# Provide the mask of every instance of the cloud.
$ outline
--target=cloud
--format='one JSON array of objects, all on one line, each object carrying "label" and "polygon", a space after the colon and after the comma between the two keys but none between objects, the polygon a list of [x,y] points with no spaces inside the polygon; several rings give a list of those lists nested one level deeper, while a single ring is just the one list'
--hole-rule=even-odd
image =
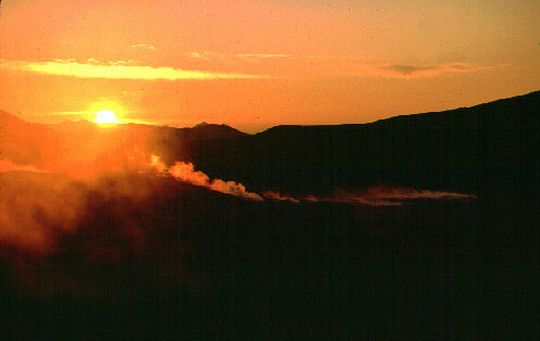
[{"label": "cloud", "polygon": [[277,59],[293,57],[295,56],[289,54],[273,53],[239,53],[235,54],[219,53],[207,51],[191,51],[183,55],[193,59],[206,60],[214,60],[218,59],[225,60],[223,59],[230,60],[239,59],[246,60],[269,59]]},{"label": "cloud", "polygon": [[[60,59],[49,61],[18,61],[0,60],[0,69],[11,71],[20,71],[61,76],[84,78],[151,80],[204,80],[227,79],[300,79],[329,78],[341,77],[346,78],[376,77],[385,78],[429,78],[451,73],[470,73],[507,66],[500,64],[465,63],[461,62],[425,65],[421,64],[408,64],[390,63],[379,58],[361,55],[295,55],[275,53],[253,53],[227,54],[204,51],[200,52],[195,51],[181,54],[178,60],[185,68],[177,68],[166,66],[155,66],[141,65],[141,61],[133,60],[103,62],[90,58],[83,62],[72,59]],[[150,49],[154,46],[144,44],[134,44],[131,48],[141,48]]]},{"label": "cloud", "polygon": [[152,50],[156,50],[155,46],[154,46],[150,44],[138,43],[140,44],[134,44],[129,46],[134,49]]},{"label": "cloud", "polygon": [[191,70],[169,67],[160,67],[137,65],[133,65],[134,61],[119,61],[107,63],[100,63],[94,59],[90,59],[83,63],[71,59],[65,60],[58,59],[53,61],[34,62],[28,61],[14,61],[0,60],[0,69],[11,71],[21,71],[60,76],[65,76],[81,78],[122,79],[145,80],[202,80],[225,79],[246,79],[261,78],[261,76],[240,73]]},{"label": "cloud", "polygon": [[247,53],[245,54],[236,54],[236,56],[243,58],[252,58],[265,59],[284,58],[288,58],[292,56],[293,55],[287,54],[281,54],[261,53]]},{"label": "cloud", "polygon": [[192,61],[203,67],[210,64],[225,68],[232,68],[236,70],[242,70],[249,74],[258,74],[262,73],[273,76],[273,78],[309,78],[340,77],[351,78],[370,77],[393,78],[420,78],[435,77],[449,73],[470,73],[488,69],[497,68],[505,66],[500,64],[467,63],[461,62],[430,64],[407,64],[393,63],[380,58],[358,54],[336,55],[327,54],[315,55],[309,54],[295,55],[280,53],[246,53],[234,54],[204,51],[200,52],[191,52],[183,55],[187,63]]},{"label": "cloud", "polygon": [[398,64],[394,65],[391,65],[383,67],[381,67],[381,69],[405,75],[407,75],[424,71],[436,69],[437,68],[430,67],[426,67],[410,65],[403,65]]},{"label": "cloud", "polygon": [[501,67],[504,65],[494,64],[485,64],[463,63],[451,63],[447,64],[424,65],[404,64],[391,64],[380,66],[379,69],[383,74],[387,73],[387,76],[392,77],[432,77],[447,73],[463,73],[476,72],[482,70]]}]

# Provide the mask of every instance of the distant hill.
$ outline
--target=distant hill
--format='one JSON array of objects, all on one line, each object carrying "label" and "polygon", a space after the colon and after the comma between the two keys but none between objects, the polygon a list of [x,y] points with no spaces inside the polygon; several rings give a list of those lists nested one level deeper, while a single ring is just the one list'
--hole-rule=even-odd
[{"label": "distant hill", "polygon": [[200,141],[224,140],[247,135],[227,125],[207,124],[201,125],[191,128],[178,128],[137,124],[127,124],[104,128],[98,126],[88,121],[65,121],[59,124],[47,125],[26,122],[13,115],[0,111],[0,159],[7,159],[18,165],[30,165],[49,170],[56,171],[79,168],[81,172],[90,172],[98,166],[101,170],[106,165],[112,165],[112,169],[125,166],[135,157],[152,154],[160,155],[164,160],[171,163],[180,158],[185,158],[191,155],[190,150]]},{"label": "distant hill", "polygon": [[197,164],[208,172],[217,176],[235,178],[254,188],[271,188],[284,191],[303,193],[311,191],[323,192],[362,187],[374,184],[385,184],[443,189],[486,194],[504,192],[537,194],[540,187],[540,134],[540,90],[530,94],[497,101],[467,108],[395,117],[368,124],[355,124],[328,126],[277,126],[248,138],[230,140],[224,143],[210,142],[200,144],[196,158]]},{"label": "distant hill", "polygon": [[146,141],[146,150],[150,152],[161,156],[163,160],[169,163],[173,163],[178,160],[188,160],[193,161],[194,152],[199,144],[205,141],[220,141],[244,137],[249,135],[224,124],[205,124],[203,125],[198,125],[192,128],[180,128],[132,125],[128,125],[124,128],[134,134],[140,134],[141,131],[145,131]]},{"label": "distant hill", "polygon": [[0,158],[8,158],[18,163],[39,165],[50,164],[65,168],[79,167],[83,170],[114,162],[127,164],[134,156],[155,153],[169,164],[179,160],[190,161],[210,176],[239,181],[252,190],[273,190],[295,194],[330,193],[340,190],[354,190],[378,184],[437,189],[493,196],[503,194],[538,196],[540,185],[540,90],[529,94],[470,107],[446,111],[394,117],[367,124],[352,124],[325,126],[276,126],[256,135],[248,135],[228,126],[204,123],[191,128],[178,128],[131,124],[103,129],[87,122],[74,122],[51,126],[28,123],[4,112],[0,114]]},{"label": "distant hill", "polygon": [[24,165],[40,165],[47,161],[45,159],[46,150],[50,148],[55,148],[58,143],[58,139],[55,133],[48,127],[44,125],[29,123],[20,119],[13,115],[0,111],[0,159],[8,159],[17,164]]}]

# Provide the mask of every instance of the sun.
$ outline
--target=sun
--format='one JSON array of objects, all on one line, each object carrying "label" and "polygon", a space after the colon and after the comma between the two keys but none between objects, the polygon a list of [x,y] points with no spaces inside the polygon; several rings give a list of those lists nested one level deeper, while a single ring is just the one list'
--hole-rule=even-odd
[{"label": "sun", "polygon": [[101,125],[107,125],[118,124],[121,122],[117,119],[116,115],[113,111],[107,110],[100,110],[102,111],[97,111],[95,114],[95,118],[94,122]]}]

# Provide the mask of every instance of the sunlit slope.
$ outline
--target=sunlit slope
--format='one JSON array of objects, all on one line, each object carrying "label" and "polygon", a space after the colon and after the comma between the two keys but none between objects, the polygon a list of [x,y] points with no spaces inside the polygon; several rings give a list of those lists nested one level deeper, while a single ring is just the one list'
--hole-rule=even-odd
[{"label": "sunlit slope", "polygon": [[78,177],[88,177],[100,173],[120,170],[149,163],[151,154],[160,155],[164,160],[171,162],[190,158],[198,140],[227,139],[246,135],[241,132],[225,125],[208,124],[192,128],[177,128],[135,124],[98,124],[87,121],[68,121],[53,125],[45,125],[26,122],[5,112],[0,112],[0,160],[4,166],[19,169],[31,167],[36,170],[63,173]]}]

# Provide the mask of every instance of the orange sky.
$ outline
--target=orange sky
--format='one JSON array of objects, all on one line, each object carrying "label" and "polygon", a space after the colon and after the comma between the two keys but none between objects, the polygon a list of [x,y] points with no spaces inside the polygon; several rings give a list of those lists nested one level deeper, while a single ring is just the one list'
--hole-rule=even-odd
[{"label": "orange sky", "polygon": [[31,121],[52,122],[67,119],[89,119],[92,112],[104,109],[115,110],[122,119],[187,126],[203,121],[229,124],[252,133],[276,124],[362,123],[393,115],[445,109],[526,93],[540,88],[540,5],[534,1],[380,1],[376,3],[351,0],[324,1],[290,0],[175,1],[169,0],[138,1],[116,0],[3,0],[0,11],[0,108]]}]

